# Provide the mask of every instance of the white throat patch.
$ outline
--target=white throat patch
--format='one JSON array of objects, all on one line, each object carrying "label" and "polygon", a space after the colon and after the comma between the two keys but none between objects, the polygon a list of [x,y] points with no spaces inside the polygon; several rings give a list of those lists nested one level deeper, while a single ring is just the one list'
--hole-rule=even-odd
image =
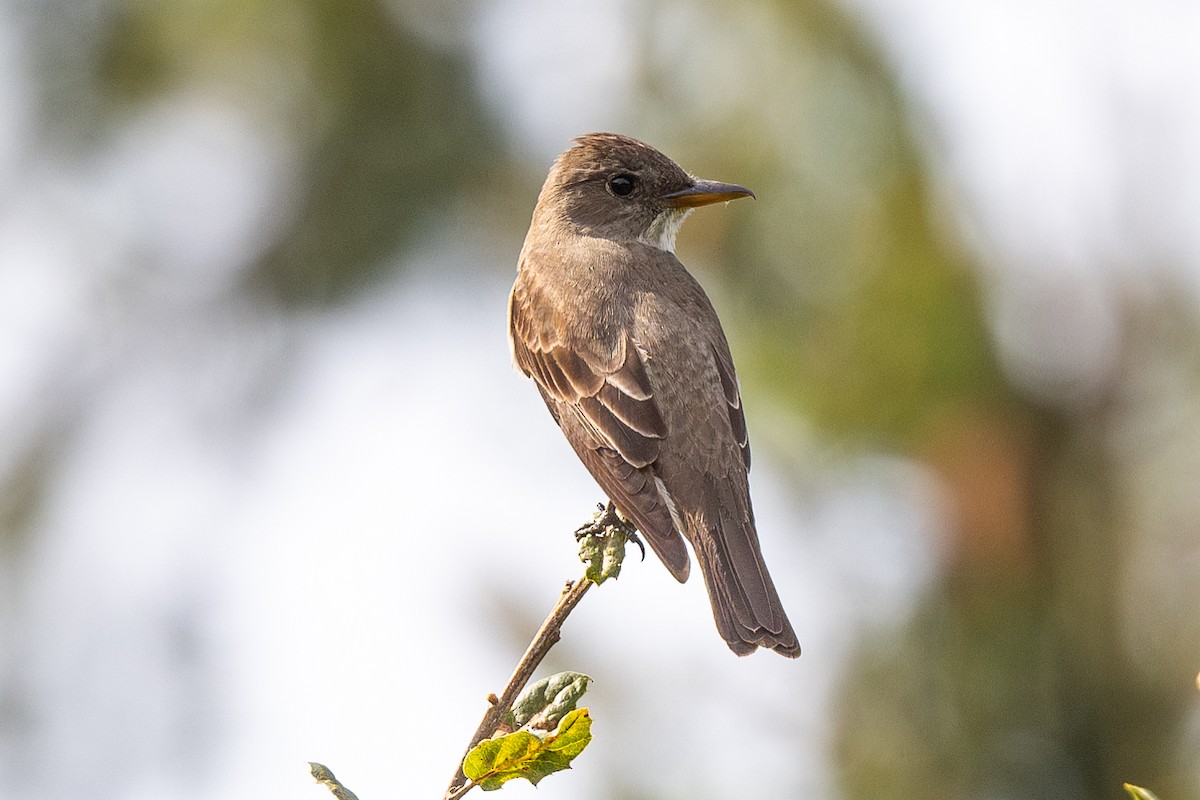
[{"label": "white throat patch", "polygon": [[645,234],[638,238],[640,242],[664,251],[674,254],[676,237],[680,227],[687,216],[693,209],[687,208],[685,209],[672,209],[665,211],[657,216]]}]

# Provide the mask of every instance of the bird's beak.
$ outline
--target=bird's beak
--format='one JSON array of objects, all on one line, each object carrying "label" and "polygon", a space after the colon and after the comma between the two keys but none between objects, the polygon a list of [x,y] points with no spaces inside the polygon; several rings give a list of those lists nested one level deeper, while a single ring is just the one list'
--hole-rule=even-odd
[{"label": "bird's beak", "polygon": [[740,185],[697,179],[687,188],[659,196],[658,200],[676,208],[691,208],[724,201],[728,201],[744,197],[756,197],[752,191]]}]

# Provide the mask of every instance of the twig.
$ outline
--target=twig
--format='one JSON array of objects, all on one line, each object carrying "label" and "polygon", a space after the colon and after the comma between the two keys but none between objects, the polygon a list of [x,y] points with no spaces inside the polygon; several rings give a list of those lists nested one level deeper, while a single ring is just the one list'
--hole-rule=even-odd
[{"label": "twig", "polygon": [[561,628],[567,617],[578,604],[593,583],[585,577],[568,584],[555,607],[544,622],[518,664],[499,698],[489,697],[491,704],[461,758],[455,775],[445,793],[444,800],[457,800],[473,785],[466,781],[461,765],[469,752],[483,740],[493,735],[501,723],[503,716],[510,708],[552,646],[561,639]]},{"label": "twig", "polygon": [[461,798],[476,785],[473,781],[468,780],[451,793],[447,794],[444,798],[444,800],[458,800]]},{"label": "twig", "polygon": [[[624,553],[624,543],[636,536],[636,528],[622,518],[610,502],[608,507],[601,506],[593,521],[576,530],[576,538],[582,541],[580,557],[587,566],[583,577],[566,585],[556,605],[542,624],[518,664],[499,698],[489,694],[489,707],[459,762],[455,775],[445,793],[443,800],[458,800],[477,784],[466,779],[462,766],[467,757],[480,742],[496,734],[500,729],[506,713],[511,709],[535,671],[553,646],[560,640],[562,625],[592,585],[599,584],[619,574]],[[357,800],[353,793],[340,784],[330,771],[322,765],[310,761],[310,768],[314,778],[331,790],[337,800]]]}]

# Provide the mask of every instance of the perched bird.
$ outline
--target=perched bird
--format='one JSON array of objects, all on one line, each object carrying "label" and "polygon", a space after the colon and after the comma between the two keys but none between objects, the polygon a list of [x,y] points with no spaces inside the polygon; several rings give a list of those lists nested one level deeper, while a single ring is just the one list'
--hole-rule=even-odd
[{"label": "perched bird", "polygon": [[549,410],[580,459],[620,512],[633,522],[672,575],[682,583],[689,575],[688,539],[700,565],[719,632],[733,652],[743,656],[761,646],[795,658],[801,651],[765,564],[756,533],[748,483],[750,452],[739,388],[726,337],[707,295],[674,255],[676,233],[690,210],[702,205],[754,195],[745,187],[693,178],[664,154],[635,139],[610,133],[590,133],[557,158],[541,190],[519,259],[518,274],[509,299],[509,337],[515,365],[535,382]]}]

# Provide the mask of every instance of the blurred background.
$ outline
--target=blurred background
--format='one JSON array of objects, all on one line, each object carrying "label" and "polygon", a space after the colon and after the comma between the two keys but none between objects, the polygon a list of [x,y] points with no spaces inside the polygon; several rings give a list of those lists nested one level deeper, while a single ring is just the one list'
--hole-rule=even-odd
[{"label": "blurred background", "polygon": [[1117,798],[1127,780],[1174,800],[1200,799],[1200,148],[1200,5],[1172,0],[750,2],[735,0],[0,0],[0,751],[0,797],[68,798],[323,797],[304,761],[324,761],[362,798],[439,797],[480,715],[577,564],[571,533],[602,498],[507,355],[504,303],[535,196],[554,156],[586,130],[615,130],[650,141],[696,174],[752,186],[759,200],[698,211],[683,229],[678,252],[712,294],[738,361],[756,459],[752,480],[764,549],[805,651],[800,660],[732,657],[716,634],[700,580],[679,587],[652,558],[585,599],[543,672],[571,668],[591,674],[595,741],[571,772],[546,779],[538,798]]}]

